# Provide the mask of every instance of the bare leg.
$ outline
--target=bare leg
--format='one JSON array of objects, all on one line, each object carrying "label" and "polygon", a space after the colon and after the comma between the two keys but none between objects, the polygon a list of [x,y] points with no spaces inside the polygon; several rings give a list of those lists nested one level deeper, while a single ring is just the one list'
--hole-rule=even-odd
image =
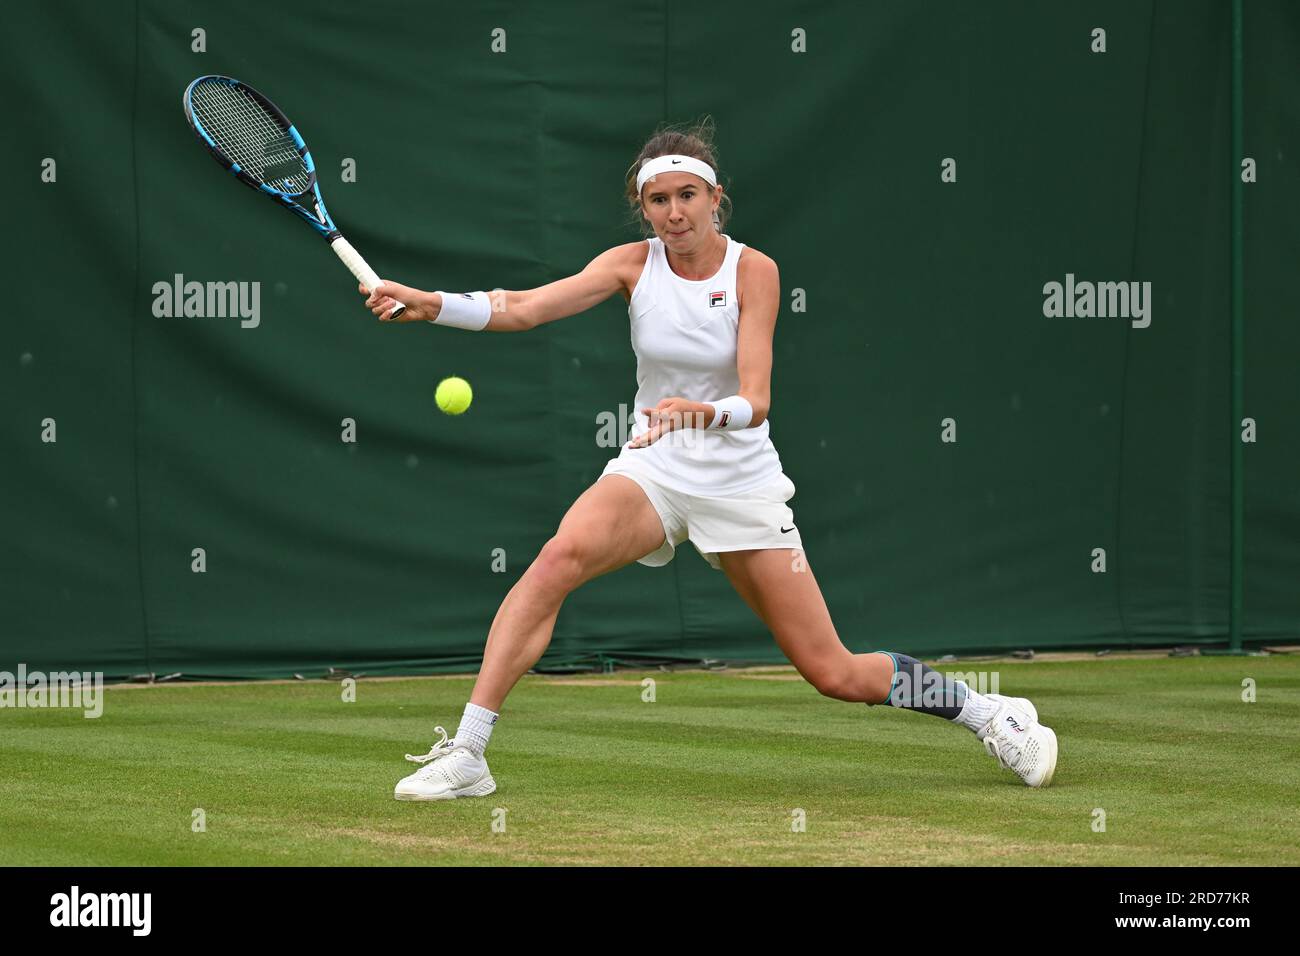
[{"label": "bare leg", "polygon": [[568,594],[586,581],[626,565],[655,550],[666,540],[661,519],[638,484],[622,475],[608,475],[597,481],[574,502],[555,533],[499,606],[486,643],[483,661],[470,699],[473,704],[497,712],[519,678],[537,663],[549,644],[560,608]]},{"label": "bare leg", "polygon": [[825,696],[847,701],[877,704],[887,700],[894,671],[894,662],[886,653],[852,653],[841,642],[805,554],[795,549],[763,549],[720,553],[719,562],[736,590],[770,630],[782,651],[809,683]]}]

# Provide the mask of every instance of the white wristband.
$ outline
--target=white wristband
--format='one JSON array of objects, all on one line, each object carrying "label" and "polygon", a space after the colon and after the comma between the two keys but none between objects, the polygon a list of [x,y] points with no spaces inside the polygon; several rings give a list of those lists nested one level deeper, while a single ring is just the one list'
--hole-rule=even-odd
[{"label": "white wristband", "polygon": [[486,292],[478,291],[471,293],[448,293],[436,290],[442,298],[442,305],[438,315],[431,323],[475,331],[479,331],[485,328],[490,322],[492,311],[490,300]]},{"label": "white wristband", "polygon": [[737,430],[747,428],[752,420],[753,416],[752,406],[746,399],[739,395],[734,395],[710,403],[715,409],[715,415],[708,428],[722,430]]}]

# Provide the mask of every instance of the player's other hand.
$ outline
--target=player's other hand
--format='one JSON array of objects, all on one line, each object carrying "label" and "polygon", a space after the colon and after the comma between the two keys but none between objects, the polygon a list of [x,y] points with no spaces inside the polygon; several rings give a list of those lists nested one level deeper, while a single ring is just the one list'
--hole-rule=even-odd
[{"label": "player's other hand", "polygon": [[640,412],[647,416],[648,430],[627,443],[629,448],[641,448],[653,443],[668,432],[689,428],[705,429],[709,421],[708,409],[712,406],[678,397],[664,398],[653,408],[644,408]]},{"label": "player's other hand", "polygon": [[366,296],[365,306],[381,321],[392,321],[391,312],[399,300],[406,305],[406,310],[394,321],[403,322],[426,321],[435,318],[436,312],[432,305],[433,294],[390,281],[382,281],[372,293],[359,283],[357,291]]}]

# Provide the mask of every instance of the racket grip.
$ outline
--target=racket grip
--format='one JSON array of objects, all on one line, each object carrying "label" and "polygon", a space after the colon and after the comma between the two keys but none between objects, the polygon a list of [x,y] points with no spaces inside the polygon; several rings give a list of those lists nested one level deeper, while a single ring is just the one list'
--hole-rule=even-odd
[{"label": "racket grip", "polygon": [[[379,277],[364,259],[344,237],[339,236],[331,241],[331,246],[341,260],[364,287],[369,291],[373,291],[381,281]],[[397,319],[405,310],[406,306],[398,301],[392,311],[389,321]]]}]

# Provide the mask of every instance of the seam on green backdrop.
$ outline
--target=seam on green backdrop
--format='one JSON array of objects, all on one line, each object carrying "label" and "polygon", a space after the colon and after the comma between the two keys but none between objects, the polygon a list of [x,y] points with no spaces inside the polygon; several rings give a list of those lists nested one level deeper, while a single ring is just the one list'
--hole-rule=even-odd
[{"label": "seam on green backdrop", "polygon": [[136,298],[140,284],[141,262],[141,238],[138,175],[138,114],[140,59],[140,0],[134,0],[134,54],[131,111],[131,166],[135,236],[135,263],[132,284],[128,297],[128,319],[130,323],[130,368],[132,411],[132,464],[135,504],[137,570],[145,673],[152,671],[147,605],[144,581],[144,567],[142,525],[143,504],[140,492],[139,461],[140,453],[138,379],[136,372],[137,332],[137,318]]},{"label": "seam on green backdrop", "polygon": [[662,106],[662,121],[669,121],[669,98],[668,94],[669,64],[670,11],[671,0],[664,0],[663,7],[664,36],[663,43]]},{"label": "seam on green backdrop", "polygon": [[[662,65],[661,87],[662,101],[661,123],[669,120],[668,105],[669,52],[670,34],[670,12],[671,0],[663,0],[662,6],[663,14]],[[683,586],[680,565],[682,558],[676,558],[671,562],[679,621],[678,647],[680,656],[688,659],[690,655],[687,644],[687,629],[685,621],[685,609],[682,590]]]},{"label": "seam on green backdrop", "polygon": [[[1127,565],[1123,558],[1121,544],[1123,525],[1122,501],[1124,480],[1127,473],[1125,458],[1126,423],[1128,406],[1130,359],[1131,355],[1130,328],[1124,336],[1123,361],[1120,380],[1121,394],[1117,459],[1119,472],[1116,481],[1114,518],[1113,559],[1119,563],[1114,569],[1114,585],[1116,608],[1121,638],[1126,645],[1131,639],[1125,616],[1123,579]],[[1148,25],[1143,100],[1139,129],[1138,157],[1130,263],[1130,276],[1136,276],[1142,204],[1141,200],[1145,170],[1146,131],[1150,97],[1151,71],[1154,43],[1155,0],[1152,0]]]},{"label": "seam on green backdrop", "polygon": [[[548,239],[552,223],[546,209],[550,192],[547,188],[548,171],[544,163],[545,129],[548,113],[545,107],[547,88],[535,54],[531,50],[525,73],[527,84],[533,95],[532,124],[535,153],[533,165],[535,188],[532,193],[539,198],[534,214],[539,227],[536,250],[540,253],[540,286],[556,280]],[[547,416],[553,427],[563,428],[563,416],[558,410],[556,379],[556,366],[562,352],[556,341],[559,331],[555,322],[543,329],[539,326],[530,332],[544,335],[547,354],[545,363],[549,401]],[[560,441],[551,441],[550,446],[551,504],[562,503],[561,486],[562,454]],[[563,644],[569,642],[556,632],[560,630],[560,617],[558,613],[552,629],[552,644],[559,635]],[[546,30],[547,19],[542,18],[538,27],[539,33]],[[566,660],[568,651],[560,651],[559,659]]]},{"label": "seam on green backdrop", "polygon": [[1244,416],[1245,362],[1244,267],[1244,185],[1238,166],[1244,155],[1244,12],[1241,0],[1232,0],[1231,11],[1229,142],[1231,178],[1229,197],[1229,312],[1230,318],[1229,379],[1230,422],[1226,434],[1229,440],[1229,536],[1230,540],[1227,625],[1229,650],[1241,650],[1244,630],[1244,534],[1245,530],[1244,463],[1244,446],[1237,433]]},{"label": "seam on green backdrop", "polygon": [[675,558],[671,562],[674,579],[674,588],[676,595],[676,601],[679,614],[679,638],[678,642],[679,654],[682,658],[688,658],[687,639],[687,634],[682,596],[682,582],[680,570],[680,560]]}]

